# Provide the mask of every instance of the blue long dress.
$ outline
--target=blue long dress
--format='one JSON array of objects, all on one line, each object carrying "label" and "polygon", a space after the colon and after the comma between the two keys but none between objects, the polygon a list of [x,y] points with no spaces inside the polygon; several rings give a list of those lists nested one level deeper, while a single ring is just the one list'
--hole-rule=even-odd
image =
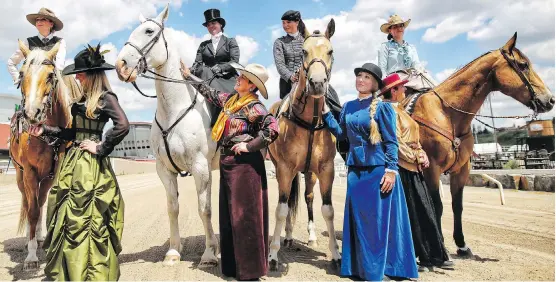
[{"label": "blue long dress", "polygon": [[346,162],[348,167],[347,190],[344,218],[341,276],[356,276],[366,280],[376,281],[384,279],[384,275],[409,278],[417,278],[418,274],[410,224],[404,193],[399,175],[397,175],[394,187],[388,194],[380,193],[380,182],[386,170],[391,170],[397,173],[398,153],[398,147],[396,135],[396,113],[389,103],[378,102],[375,118],[382,137],[382,142],[374,145],[369,142],[370,126],[370,117],[369,108],[373,98],[361,99],[357,99],[346,103],[343,108],[338,123],[330,113],[324,114],[324,120],[330,131],[339,139],[349,138],[350,147]]}]

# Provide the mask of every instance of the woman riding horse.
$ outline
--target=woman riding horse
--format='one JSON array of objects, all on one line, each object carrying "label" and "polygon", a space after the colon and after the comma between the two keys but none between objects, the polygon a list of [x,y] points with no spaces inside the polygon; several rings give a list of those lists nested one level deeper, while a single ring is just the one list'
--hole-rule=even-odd
[{"label": "woman riding horse", "polygon": [[[60,43],[59,48],[54,61],[56,68],[61,71],[64,70],[66,50],[66,44],[65,40],[54,35],[56,31],[60,31],[63,27],[63,22],[55,16],[54,12],[46,8],[41,8],[38,13],[27,15],[27,19],[31,24],[35,26],[39,34],[33,37],[29,37],[24,43],[31,51],[36,48],[40,48],[46,51],[51,50],[56,43]],[[15,86],[20,84],[20,74],[17,66],[24,58],[22,53],[19,48],[18,48],[8,60],[8,71],[12,77]]]}]

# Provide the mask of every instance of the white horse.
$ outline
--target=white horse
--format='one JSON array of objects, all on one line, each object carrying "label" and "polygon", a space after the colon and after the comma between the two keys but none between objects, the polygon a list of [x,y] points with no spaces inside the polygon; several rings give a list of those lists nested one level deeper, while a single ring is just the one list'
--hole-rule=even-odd
[{"label": "white horse", "polygon": [[[179,261],[182,247],[178,224],[179,205],[178,196],[177,174],[184,171],[188,172],[194,177],[197,190],[198,204],[198,211],[203,223],[206,238],[206,247],[199,266],[217,266],[219,250],[211,219],[211,171],[218,168],[217,144],[211,139],[210,116],[206,100],[190,85],[157,80],[155,83],[157,96],[157,108],[151,131],[151,143],[156,159],[156,166],[157,172],[166,190],[168,211],[170,223],[170,245],[164,259],[163,265],[173,265]],[[154,19],[147,19],[140,15],[141,24],[132,32],[127,42],[119,53],[116,63],[118,76],[122,80],[128,82],[134,82],[138,74],[148,69],[154,69],[155,76],[159,75],[173,79],[182,80],[180,69],[180,59],[175,46],[168,46],[164,29],[164,24],[168,18],[169,10],[167,5],[164,10]],[[163,130],[168,132],[163,135]],[[163,136],[167,136],[166,142]]]}]

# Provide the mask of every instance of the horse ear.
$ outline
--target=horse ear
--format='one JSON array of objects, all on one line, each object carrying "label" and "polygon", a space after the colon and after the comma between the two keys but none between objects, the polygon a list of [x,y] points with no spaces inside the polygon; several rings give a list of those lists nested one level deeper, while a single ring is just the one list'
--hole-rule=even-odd
[{"label": "horse ear", "polygon": [[508,52],[506,53],[512,54],[513,50],[515,47],[517,39],[517,32],[515,32],[515,33],[511,39],[506,43],[502,49],[506,51]]},{"label": "horse ear", "polygon": [[168,19],[169,13],[169,4],[167,4],[162,12],[157,16],[157,20],[161,23],[163,23]]},{"label": "horse ear", "polygon": [[59,42],[55,44],[51,50],[47,52],[46,57],[51,60],[53,60],[58,52],[58,51],[60,47],[60,42]]},{"label": "horse ear", "polygon": [[25,58],[27,57],[27,56],[30,52],[30,50],[27,45],[25,45],[22,41],[18,39],[18,43],[20,51],[21,51]]},{"label": "horse ear", "polygon": [[144,23],[146,20],[146,19],[142,13],[139,14],[139,19],[140,23]]},{"label": "horse ear", "polygon": [[327,29],[325,33],[326,38],[330,39],[333,35],[335,32],[335,22],[333,18],[332,18],[328,24]]}]

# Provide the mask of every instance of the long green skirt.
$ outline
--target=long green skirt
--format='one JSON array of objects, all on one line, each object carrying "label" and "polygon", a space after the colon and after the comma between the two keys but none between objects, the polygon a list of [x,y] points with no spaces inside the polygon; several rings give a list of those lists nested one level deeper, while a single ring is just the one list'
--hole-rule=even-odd
[{"label": "long green skirt", "polygon": [[48,196],[47,225],[48,232],[43,246],[47,251],[47,263],[44,271],[47,277],[57,280],[83,281],[88,280],[118,280],[120,273],[117,255],[122,251],[121,241],[124,222],[124,202],[118,185],[110,164],[109,158],[101,158],[73,146],[63,159],[57,175],[57,179]]}]

